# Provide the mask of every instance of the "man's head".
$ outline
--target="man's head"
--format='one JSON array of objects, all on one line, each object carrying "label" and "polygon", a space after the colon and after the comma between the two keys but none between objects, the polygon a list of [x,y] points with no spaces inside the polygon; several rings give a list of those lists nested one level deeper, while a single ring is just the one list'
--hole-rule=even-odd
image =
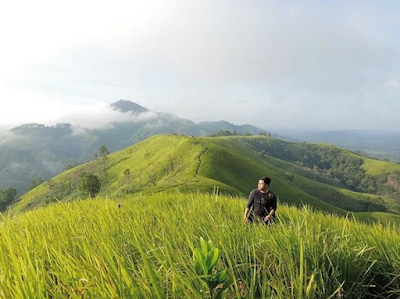
[{"label": "man's head", "polygon": [[265,190],[263,191],[267,190],[269,185],[270,185],[271,179],[267,177],[265,177],[265,176],[261,178],[258,183],[258,189],[261,190]]}]

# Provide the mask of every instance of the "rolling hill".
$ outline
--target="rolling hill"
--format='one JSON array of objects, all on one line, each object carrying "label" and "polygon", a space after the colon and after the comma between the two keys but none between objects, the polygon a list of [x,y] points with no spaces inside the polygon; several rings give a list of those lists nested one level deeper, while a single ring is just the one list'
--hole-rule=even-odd
[{"label": "rolling hill", "polygon": [[[267,175],[272,178],[271,190],[279,195],[279,201],[300,206],[307,204],[318,210],[345,216],[349,211],[361,219],[367,220],[385,220],[398,221],[400,217],[400,203],[394,199],[380,195],[356,192],[340,186],[336,181],[310,171],[306,167],[274,157],[256,149],[255,145],[280,141],[270,137],[261,136],[195,137],[172,135],[158,135],[122,150],[66,171],[32,190],[23,196],[11,207],[12,212],[23,211],[60,201],[68,201],[87,196],[80,192],[78,186],[80,174],[86,172],[97,174],[103,184],[99,196],[108,196],[114,198],[121,198],[133,193],[150,194],[162,192],[215,192],[216,188],[221,193],[246,197],[250,190],[254,189],[260,176]],[[319,175],[319,181],[310,177]]]},{"label": "rolling hill", "polygon": [[[290,141],[301,142],[301,141],[312,142],[321,142],[333,144],[355,151],[359,152],[366,156],[369,156],[383,160],[388,160],[400,163],[400,131],[359,130],[324,131],[320,132],[293,130],[282,130],[280,134]],[[396,129],[394,126],[392,130]]]},{"label": "rolling hill", "polygon": [[168,134],[173,133],[197,136],[206,136],[222,130],[235,130],[239,132],[251,134],[258,134],[264,130],[248,125],[235,125],[225,121],[208,122],[197,124],[190,120],[178,117],[171,114],[151,111],[131,101],[121,100],[110,105],[109,110],[118,116],[119,119],[100,128],[86,128],[73,125],[69,123],[62,123],[50,126],[39,124],[26,124],[15,127],[8,132],[0,136],[0,189],[11,187],[17,189],[19,196],[29,190],[30,182],[40,179],[46,180],[58,174],[74,165],[80,164],[91,160],[102,145],[106,146],[112,152],[122,149],[157,134]]},{"label": "rolling hill", "polygon": [[[0,215],[0,267],[3,271],[0,283],[1,295],[5,298],[168,298],[218,298],[219,287],[224,283],[226,298],[392,298],[398,297],[400,287],[399,238],[400,208],[396,199],[352,191],[335,179],[302,165],[277,158],[255,147],[270,142],[281,142],[265,136],[195,137],[172,135],[157,135],[127,148],[68,170],[30,191],[11,207],[10,213]],[[278,221],[267,227],[260,225],[245,225],[241,220],[246,203],[244,199],[263,174],[272,177],[271,189],[279,196]],[[90,199],[78,190],[79,175],[85,172],[96,174],[102,182],[102,189],[97,198]],[[216,267],[203,276],[199,265],[210,262],[211,253]],[[212,287],[204,281],[213,277],[220,278]],[[357,218],[363,221],[391,222],[369,225],[359,222]],[[207,255],[207,259],[199,258],[199,252]],[[217,271],[225,271],[225,281]]]}]

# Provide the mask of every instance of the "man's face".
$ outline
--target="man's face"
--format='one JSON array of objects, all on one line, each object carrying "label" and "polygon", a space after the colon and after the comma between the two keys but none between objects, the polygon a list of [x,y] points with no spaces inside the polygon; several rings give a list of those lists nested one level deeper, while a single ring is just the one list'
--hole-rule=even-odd
[{"label": "man's face", "polygon": [[258,189],[261,190],[265,190],[266,188],[266,182],[265,184],[264,180],[259,180],[258,185]]}]

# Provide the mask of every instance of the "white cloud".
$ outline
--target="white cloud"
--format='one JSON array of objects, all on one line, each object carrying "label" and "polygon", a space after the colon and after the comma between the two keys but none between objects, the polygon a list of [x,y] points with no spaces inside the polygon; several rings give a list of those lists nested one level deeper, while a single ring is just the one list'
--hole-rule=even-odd
[{"label": "white cloud", "polygon": [[[168,112],[197,121],[226,119],[235,123],[263,124],[264,113],[258,111],[268,106],[269,117],[274,125],[291,126],[339,125],[358,128],[370,126],[370,116],[375,109],[367,104],[363,115],[351,117],[359,112],[358,107],[371,98],[390,106],[398,95],[399,83],[400,74],[398,2],[380,3],[360,1],[307,1],[289,2],[272,0],[262,1],[118,1],[71,1],[65,2],[45,0],[31,1],[16,0],[5,3],[0,12],[0,35],[2,39],[0,50],[0,123],[19,122],[49,122],[70,118],[82,125],[105,124],[120,116],[101,110],[101,103],[120,98],[134,99],[153,110]],[[376,123],[383,128],[398,119],[393,109],[384,109],[389,113]],[[95,111],[92,122],[85,119],[91,109]],[[337,115],[346,115],[346,119],[337,122]],[[83,103],[82,114],[76,107]]]},{"label": "white cloud", "polygon": [[[65,99],[61,102],[53,100],[49,98],[42,98],[41,96],[11,88],[0,88],[0,93],[2,96],[0,103],[1,107],[0,112],[0,132],[3,127],[3,132],[15,126],[25,123],[39,123],[47,125],[53,125],[57,123],[71,123],[72,125],[90,129],[110,127],[113,122],[120,122],[129,121],[138,122],[157,117],[157,113],[150,111],[138,114],[123,113],[112,109],[110,103],[97,101],[93,99],[83,98],[80,99],[76,97],[71,101]],[[21,99],[30,98],[30,101],[25,101]]]},{"label": "white cloud", "polygon": [[70,123],[74,126],[83,128],[94,129],[98,129],[112,127],[114,122],[140,122],[155,118],[157,117],[157,113],[150,111],[137,114],[125,113],[118,111],[112,109],[108,103],[99,102],[91,105],[81,105],[71,106],[67,108],[64,114],[56,119],[56,122],[61,123]]}]

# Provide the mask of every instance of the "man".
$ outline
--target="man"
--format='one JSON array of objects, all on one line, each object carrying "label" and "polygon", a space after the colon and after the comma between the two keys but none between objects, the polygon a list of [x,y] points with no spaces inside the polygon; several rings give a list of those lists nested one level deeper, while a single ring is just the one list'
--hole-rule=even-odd
[{"label": "man", "polygon": [[[249,221],[250,222],[256,221],[260,221],[265,224],[268,224],[274,220],[277,203],[277,200],[274,194],[268,190],[269,186],[271,182],[271,179],[264,176],[259,180],[258,185],[258,189],[252,190],[249,196],[249,200],[245,209],[244,218],[245,222]],[[251,208],[253,210],[250,212]]]}]

